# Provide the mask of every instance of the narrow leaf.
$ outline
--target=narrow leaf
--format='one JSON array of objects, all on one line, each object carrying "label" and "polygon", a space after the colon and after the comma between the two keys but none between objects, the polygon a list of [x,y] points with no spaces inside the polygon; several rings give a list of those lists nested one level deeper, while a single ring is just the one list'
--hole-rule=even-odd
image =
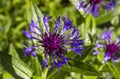
[{"label": "narrow leaf", "polygon": [[108,62],[107,65],[113,75],[116,79],[120,79],[120,74],[119,76],[120,73],[118,69],[117,70],[117,66],[116,68],[114,64],[113,66],[112,64]]},{"label": "narrow leaf", "polygon": [[95,68],[90,65],[83,62],[77,61],[73,61],[75,62],[69,63],[70,67],[65,66],[61,68],[61,70],[69,72],[73,72],[82,74],[86,75],[97,76],[101,74],[95,69]]},{"label": "narrow leaf", "polygon": [[110,11],[104,14],[97,18],[96,17],[96,21],[97,25],[99,25],[109,21],[114,18],[114,17],[119,15],[120,13],[120,6],[118,6],[112,11]]}]

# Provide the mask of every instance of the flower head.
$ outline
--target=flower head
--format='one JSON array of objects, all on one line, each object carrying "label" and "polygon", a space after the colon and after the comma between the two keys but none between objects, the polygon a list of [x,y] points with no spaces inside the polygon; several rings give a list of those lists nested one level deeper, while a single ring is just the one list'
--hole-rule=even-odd
[{"label": "flower head", "polygon": [[106,0],[108,1],[104,0],[88,0],[79,2],[77,1],[76,5],[77,9],[83,8],[83,9],[86,13],[90,13],[94,16],[98,16],[99,14],[99,8],[101,7],[105,9],[106,10],[111,10],[112,9],[113,11],[113,7],[114,8],[116,4],[116,0]]},{"label": "flower head", "polygon": [[99,49],[103,49],[105,52],[104,58],[103,62],[105,62],[112,59],[113,61],[114,59],[114,63],[117,59],[118,60],[117,54],[120,54],[120,35],[116,41],[112,41],[112,32],[114,31],[104,31],[103,33],[102,31],[101,38],[101,42],[96,41],[96,46],[94,48],[94,52],[93,53],[94,55],[98,54],[102,52],[103,51]]},{"label": "flower head", "polygon": [[61,18],[59,16],[57,21],[55,21],[55,28],[52,29],[54,30],[49,30],[53,28],[48,28],[52,26],[49,26],[49,21],[50,21],[52,17],[47,17],[47,15],[44,15],[43,20],[42,18],[45,29],[45,31],[41,30],[38,24],[36,23],[32,20],[30,24],[29,31],[24,31],[24,35],[29,39],[31,39],[35,41],[35,43],[31,46],[27,47],[27,45],[24,50],[25,55],[29,55],[36,56],[36,55],[39,50],[43,52],[44,55],[43,64],[45,67],[58,67],[60,69],[61,66],[68,63],[66,62],[69,60],[71,60],[71,58],[68,58],[66,57],[68,50],[71,50],[76,53],[80,55],[82,52],[83,48],[82,44],[83,46],[83,40],[80,39],[81,36],[79,32],[76,28],[77,27],[73,26],[71,20],[70,20],[66,17],[62,18],[63,22],[61,22]]}]

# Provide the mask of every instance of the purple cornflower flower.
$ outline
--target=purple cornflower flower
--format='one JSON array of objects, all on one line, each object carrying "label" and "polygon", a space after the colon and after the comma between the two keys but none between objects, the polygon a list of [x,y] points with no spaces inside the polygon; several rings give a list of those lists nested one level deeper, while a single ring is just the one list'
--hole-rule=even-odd
[{"label": "purple cornflower flower", "polygon": [[[67,61],[70,60],[71,60],[71,58],[67,58],[66,55],[69,49],[70,50],[71,50],[76,53],[80,55],[81,53],[82,55],[83,46],[83,42],[84,44],[83,40],[80,39],[81,35],[80,36],[80,31],[76,29],[76,26],[73,26],[71,20],[70,20],[66,17],[62,18],[63,22],[61,22],[61,18],[59,16],[57,21],[53,21],[55,22],[55,29],[54,27],[53,30],[49,30],[49,29],[48,23],[50,19],[51,21],[51,17],[47,17],[47,15],[44,15],[43,19],[42,20],[44,25],[45,31],[41,30],[37,23],[36,23],[32,20],[30,24],[29,31],[24,31],[24,35],[29,39],[31,39],[37,42],[33,45],[28,47],[25,47],[24,51],[25,55],[29,55],[36,56],[36,54],[39,50],[43,52],[44,56],[43,63],[44,67],[58,67],[59,71],[62,65],[67,64]],[[53,28],[50,28],[51,29]]]},{"label": "purple cornflower flower", "polygon": [[83,8],[83,9],[86,13],[90,13],[94,16],[98,16],[99,14],[99,8],[102,7],[106,10],[111,10],[112,9],[113,11],[113,7],[114,8],[116,4],[116,0],[83,0],[85,1],[81,0],[80,2],[77,1],[76,5],[77,9]]},{"label": "purple cornflower flower", "polygon": [[105,53],[103,61],[105,63],[107,61],[112,59],[113,61],[114,59],[114,63],[117,59],[118,60],[117,54],[120,54],[120,35],[116,41],[112,41],[112,32],[114,31],[104,31],[103,33],[102,31],[101,38],[100,37],[101,41],[97,42],[99,41],[96,41],[96,47],[95,45],[93,54],[95,55],[101,53],[99,52],[103,52],[104,49],[106,53]]}]

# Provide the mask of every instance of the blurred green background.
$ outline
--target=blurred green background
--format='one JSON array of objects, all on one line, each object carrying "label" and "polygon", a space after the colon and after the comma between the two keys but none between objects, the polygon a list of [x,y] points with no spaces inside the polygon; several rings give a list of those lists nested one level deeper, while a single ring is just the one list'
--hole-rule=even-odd
[{"label": "blurred green background", "polygon": [[[114,37],[115,40],[116,36],[120,35],[120,7],[120,1],[118,1],[119,6],[118,4],[115,8],[114,11],[110,11],[108,12],[101,10],[101,14],[100,17],[95,17],[95,18],[91,15],[85,15],[85,13],[81,10],[76,10],[75,5],[75,0],[25,0],[1,0],[0,3],[0,79],[44,79],[45,77],[41,77],[45,75],[46,75],[46,78],[47,79],[120,79],[120,62],[116,63],[116,65],[112,65],[110,62],[105,65],[101,63],[103,56],[104,55],[98,55],[97,57],[93,57],[92,54],[92,50],[96,36],[96,34],[100,34],[103,30],[108,28],[113,29],[115,30]],[[85,41],[85,48],[86,46],[85,56],[83,56],[81,60],[80,58],[81,63],[79,62],[81,66],[77,68],[81,68],[81,70],[74,69],[69,71],[64,71],[64,69],[59,72],[58,73],[49,71],[47,75],[46,74],[45,72],[42,72],[41,65],[42,58],[40,55],[35,58],[28,56],[30,57],[24,57],[23,48],[24,50],[23,43],[24,45],[26,39],[23,34],[24,30],[28,29],[29,23],[31,19],[35,19],[34,17],[35,13],[38,17],[43,14],[47,14],[51,16],[55,19],[59,16],[66,16],[70,18],[80,31],[82,35],[82,37]],[[83,66],[88,66],[81,62],[83,62],[87,63],[91,66],[86,67],[86,70]],[[94,71],[94,67],[98,72],[99,70],[100,75],[95,75],[96,71]],[[38,9],[40,9],[40,13],[39,11]]]}]

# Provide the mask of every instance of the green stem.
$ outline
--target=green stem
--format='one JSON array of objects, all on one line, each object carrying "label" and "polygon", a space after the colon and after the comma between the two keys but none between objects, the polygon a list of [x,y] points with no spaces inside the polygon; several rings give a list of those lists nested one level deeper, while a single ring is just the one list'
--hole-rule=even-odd
[{"label": "green stem", "polygon": [[42,74],[42,79],[46,79],[47,76],[48,68],[45,68]]}]

